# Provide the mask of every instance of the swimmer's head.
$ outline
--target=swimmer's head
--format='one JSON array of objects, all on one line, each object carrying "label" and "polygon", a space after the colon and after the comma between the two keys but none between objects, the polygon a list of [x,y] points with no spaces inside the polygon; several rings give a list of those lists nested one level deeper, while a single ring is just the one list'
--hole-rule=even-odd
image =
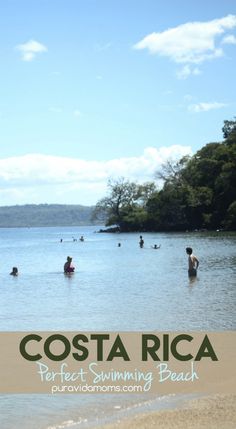
[{"label": "swimmer's head", "polygon": [[191,247],[187,247],[186,249],[186,253],[189,255],[191,255],[193,251]]}]

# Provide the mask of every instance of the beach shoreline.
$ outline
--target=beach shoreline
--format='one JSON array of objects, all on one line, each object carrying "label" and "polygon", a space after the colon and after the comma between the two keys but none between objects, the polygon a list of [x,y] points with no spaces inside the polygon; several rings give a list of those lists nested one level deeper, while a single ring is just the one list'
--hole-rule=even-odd
[{"label": "beach shoreline", "polygon": [[177,408],[136,415],[135,417],[119,420],[114,423],[97,427],[96,429],[157,429],[182,429],[184,426],[184,429],[235,429],[236,425],[236,395],[220,395],[218,394],[188,401],[181,406]]}]

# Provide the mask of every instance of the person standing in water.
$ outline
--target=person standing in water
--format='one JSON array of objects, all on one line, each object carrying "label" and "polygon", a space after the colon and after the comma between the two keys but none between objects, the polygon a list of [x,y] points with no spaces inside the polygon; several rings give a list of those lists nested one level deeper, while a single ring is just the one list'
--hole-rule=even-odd
[{"label": "person standing in water", "polygon": [[193,256],[193,251],[191,247],[187,247],[186,250],[186,252],[188,256],[188,273],[189,277],[196,277],[197,275],[197,270],[199,265],[199,261],[197,257],[194,254]]},{"label": "person standing in water", "polygon": [[140,235],[140,239],[139,244],[140,248],[143,248],[144,244],[144,241],[142,235]]},{"label": "person standing in water", "polygon": [[75,268],[72,264],[72,257],[69,257],[68,255],[66,263],[64,265],[64,272],[65,274],[72,273],[74,272]]}]

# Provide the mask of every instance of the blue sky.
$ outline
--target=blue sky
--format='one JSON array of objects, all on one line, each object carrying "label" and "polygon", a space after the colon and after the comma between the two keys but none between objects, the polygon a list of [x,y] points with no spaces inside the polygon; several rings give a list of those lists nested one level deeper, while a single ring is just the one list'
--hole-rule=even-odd
[{"label": "blue sky", "polygon": [[168,158],[177,158],[186,153],[193,153],[208,142],[222,140],[221,130],[224,119],[231,119],[235,116],[236,98],[235,90],[236,16],[235,0],[191,2],[187,1],[129,0],[110,1],[106,0],[6,0],[0,2],[0,54],[1,58],[0,79],[0,205],[31,203],[76,203],[91,204],[104,195],[107,179],[112,176],[124,176],[134,180],[152,180],[154,171]]}]

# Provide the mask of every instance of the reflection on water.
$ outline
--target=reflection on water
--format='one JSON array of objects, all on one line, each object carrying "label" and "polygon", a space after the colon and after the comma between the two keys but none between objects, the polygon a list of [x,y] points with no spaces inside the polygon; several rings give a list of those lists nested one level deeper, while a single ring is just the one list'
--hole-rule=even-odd
[{"label": "reflection on water", "polygon": [[[167,234],[151,233],[143,234],[145,244],[142,250],[139,246],[139,234],[94,234],[94,227],[82,228],[58,228],[4,229],[0,230],[0,250],[2,255],[0,269],[0,330],[98,330],[144,330],[227,330],[235,329],[236,287],[236,257],[235,253],[236,235],[220,233],[211,234],[205,233]],[[26,429],[47,429],[46,422],[78,421],[80,417],[85,419],[96,408],[90,397],[75,396],[57,397],[48,399],[43,396],[14,397],[2,396],[1,428],[12,429],[19,427]],[[188,262],[185,250],[188,246],[192,247],[200,262],[197,278],[188,279]],[[123,406],[121,397],[113,399],[109,397],[106,401],[101,400],[100,415],[107,415],[109,408],[114,414],[114,407]],[[76,271],[73,276],[64,276],[63,267],[68,255],[72,256]],[[20,273],[18,277],[9,276],[12,266],[17,266]],[[137,404],[138,397],[125,398],[125,404],[132,403]],[[72,237],[78,237],[85,236],[85,242],[73,241]],[[162,245],[157,251],[151,248],[156,242]],[[31,417],[33,412],[36,418],[33,422]]]},{"label": "reflection on water", "polygon": [[189,276],[189,285],[192,286],[197,282],[199,281],[199,278],[196,276]]}]

